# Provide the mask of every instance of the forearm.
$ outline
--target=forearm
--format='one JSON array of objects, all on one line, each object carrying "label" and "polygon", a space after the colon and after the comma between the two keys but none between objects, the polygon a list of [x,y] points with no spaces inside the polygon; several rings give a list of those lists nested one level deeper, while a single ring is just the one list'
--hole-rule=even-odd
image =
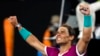
[{"label": "forearm", "polygon": [[20,25],[18,28],[19,32],[22,37],[29,45],[33,47],[37,50],[41,52],[45,55],[46,55],[44,51],[45,45],[40,42],[37,38],[36,36],[26,29]]},{"label": "forearm", "polygon": [[17,26],[15,27],[17,27],[20,34],[25,41],[30,37],[32,37],[33,42],[34,41],[37,41],[37,37],[36,39],[35,35],[33,35],[30,31],[23,27],[21,26],[23,25],[17,24]]},{"label": "forearm", "polygon": [[92,20],[91,15],[84,15],[84,22],[83,35],[83,39],[85,42],[89,42],[91,38],[92,28]]},{"label": "forearm", "polygon": [[92,28],[84,28],[83,31],[83,38],[82,38],[85,43],[87,43],[91,40],[91,36]]}]

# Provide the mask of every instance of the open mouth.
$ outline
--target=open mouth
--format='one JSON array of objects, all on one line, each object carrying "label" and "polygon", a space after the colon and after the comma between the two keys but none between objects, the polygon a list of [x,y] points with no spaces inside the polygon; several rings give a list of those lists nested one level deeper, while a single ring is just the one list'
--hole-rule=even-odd
[{"label": "open mouth", "polygon": [[58,42],[60,40],[62,39],[59,37],[57,37]]}]

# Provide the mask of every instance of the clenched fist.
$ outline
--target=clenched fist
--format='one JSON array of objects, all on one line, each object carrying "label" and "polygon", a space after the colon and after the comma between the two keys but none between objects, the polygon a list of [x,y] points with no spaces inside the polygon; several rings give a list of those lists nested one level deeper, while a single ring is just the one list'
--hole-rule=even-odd
[{"label": "clenched fist", "polygon": [[11,16],[7,19],[11,22],[12,25],[16,27],[17,23],[18,25],[17,17],[15,16]]},{"label": "clenched fist", "polygon": [[90,9],[89,4],[85,3],[83,3],[79,5],[80,12],[85,15],[90,15]]}]

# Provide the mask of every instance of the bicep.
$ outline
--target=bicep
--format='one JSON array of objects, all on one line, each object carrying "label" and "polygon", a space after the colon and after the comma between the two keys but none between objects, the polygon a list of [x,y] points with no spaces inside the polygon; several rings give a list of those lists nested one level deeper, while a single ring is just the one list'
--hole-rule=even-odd
[{"label": "bicep", "polygon": [[76,46],[77,50],[78,53],[81,54],[85,53],[87,49],[88,45],[88,43],[85,43],[83,39],[80,39],[77,44]]},{"label": "bicep", "polygon": [[30,35],[27,39],[26,41],[29,45],[33,47],[37,50],[39,51],[44,55],[46,55],[45,51],[44,48],[45,50],[45,45],[40,42],[34,35]]}]

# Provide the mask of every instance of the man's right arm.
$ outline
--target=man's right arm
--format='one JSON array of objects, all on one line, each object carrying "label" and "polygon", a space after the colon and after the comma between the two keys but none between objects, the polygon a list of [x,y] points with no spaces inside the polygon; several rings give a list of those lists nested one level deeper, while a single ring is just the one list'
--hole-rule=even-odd
[{"label": "man's right arm", "polygon": [[13,26],[14,25],[16,28],[16,25],[18,29],[20,34],[25,41],[31,46],[38,50],[39,51],[44,55],[46,55],[45,51],[44,48],[45,50],[45,45],[40,42],[35,35],[34,35],[29,31],[23,27],[18,23],[17,18],[16,16],[11,16],[9,19]]}]

